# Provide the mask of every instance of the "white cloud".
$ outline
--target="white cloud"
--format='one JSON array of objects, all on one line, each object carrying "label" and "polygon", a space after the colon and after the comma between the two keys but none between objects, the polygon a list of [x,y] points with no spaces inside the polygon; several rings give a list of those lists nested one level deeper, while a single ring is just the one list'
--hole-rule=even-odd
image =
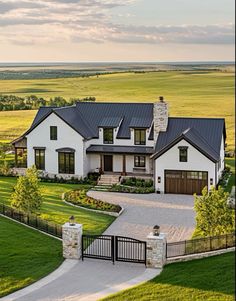
[{"label": "white cloud", "polygon": [[169,26],[140,26],[116,24],[112,22],[112,17],[111,10],[119,6],[125,6],[133,3],[138,0],[40,0],[36,1],[30,0],[0,0],[0,27],[4,27],[0,34],[0,40],[6,42],[17,44],[35,44],[52,43],[65,40],[75,43],[89,42],[98,43],[113,42],[118,43],[161,44],[169,43],[196,44],[234,44],[234,28],[233,24],[207,25],[203,26],[195,25]]}]

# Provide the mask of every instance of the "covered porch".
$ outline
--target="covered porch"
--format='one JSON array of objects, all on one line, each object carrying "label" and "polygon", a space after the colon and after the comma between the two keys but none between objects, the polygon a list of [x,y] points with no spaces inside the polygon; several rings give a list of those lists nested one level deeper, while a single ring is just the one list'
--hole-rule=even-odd
[{"label": "covered porch", "polygon": [[112,146],[96,145],[92,145],[86,150],[89,164],[89,171],[92,172],[98,170],[102,174],[126,176],[128,177],[132,176],[144,178],[153,178],[153,162],[150,156],[153,152],[153,147],[127,146]]}]

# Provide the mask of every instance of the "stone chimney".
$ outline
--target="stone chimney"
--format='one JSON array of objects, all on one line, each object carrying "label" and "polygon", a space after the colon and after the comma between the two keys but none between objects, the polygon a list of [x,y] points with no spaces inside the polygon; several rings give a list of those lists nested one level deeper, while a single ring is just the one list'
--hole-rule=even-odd
[{"label": "stone chimney", "polygon": [[164,101],[164,97],[162,96],[160,96],[158,102],[154,103],[153,112],[154,131],[154,140],[156,140],[159,133],[160,132],[164,132],[167,130],[168,122],[168,104]]}]

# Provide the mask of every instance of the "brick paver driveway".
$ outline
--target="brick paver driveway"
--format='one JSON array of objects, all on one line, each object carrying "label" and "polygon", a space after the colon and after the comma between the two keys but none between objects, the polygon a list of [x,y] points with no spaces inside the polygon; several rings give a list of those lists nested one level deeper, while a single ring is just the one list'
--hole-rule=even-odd
[{"label": "brick paver driveway", "polygon": [[185,195],[172,195],[147,194],[143,195],[139,194],[117,193],[94,191],[89,191],[88,195],[98,199],[121,205],[125,210],[107,230],[104,234],[109,234],[133,237],[141,240],[145,240],[147,235],[151,232],[153,226],[157,224],[161,226],[161,232],[167,233],[167,239],[169,242],[183,240],[191,238],[195,225],[195,214],[193,208],[193,196]]}]

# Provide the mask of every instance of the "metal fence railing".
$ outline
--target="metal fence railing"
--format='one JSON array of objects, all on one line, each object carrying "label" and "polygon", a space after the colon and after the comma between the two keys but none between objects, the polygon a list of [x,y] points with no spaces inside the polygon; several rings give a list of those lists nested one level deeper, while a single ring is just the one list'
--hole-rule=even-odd
[{"label": "metal fence railing", "polygon": [[231,248],[231,247],[235,247],[235,233],[230,233],[232,234],[228,234],[222,235],[209,237],[189,240],[167,243],[166,250],[166,254],[167,258],[169,258],[188,255],[193,254],[208,252],[217,250]]},{"label": "metal fence railing", "polygon": [[61,226],[51,222],[45,221],[47,220],[42,219],[37,216],[33,214],[24,213],[24,212],[17,210],[4,204],[0,203],[0,214],[1,214],[10,218],[18,221],[29,226],[44,232],[52,235],[59,238],[62,238],[62,228]]}]

